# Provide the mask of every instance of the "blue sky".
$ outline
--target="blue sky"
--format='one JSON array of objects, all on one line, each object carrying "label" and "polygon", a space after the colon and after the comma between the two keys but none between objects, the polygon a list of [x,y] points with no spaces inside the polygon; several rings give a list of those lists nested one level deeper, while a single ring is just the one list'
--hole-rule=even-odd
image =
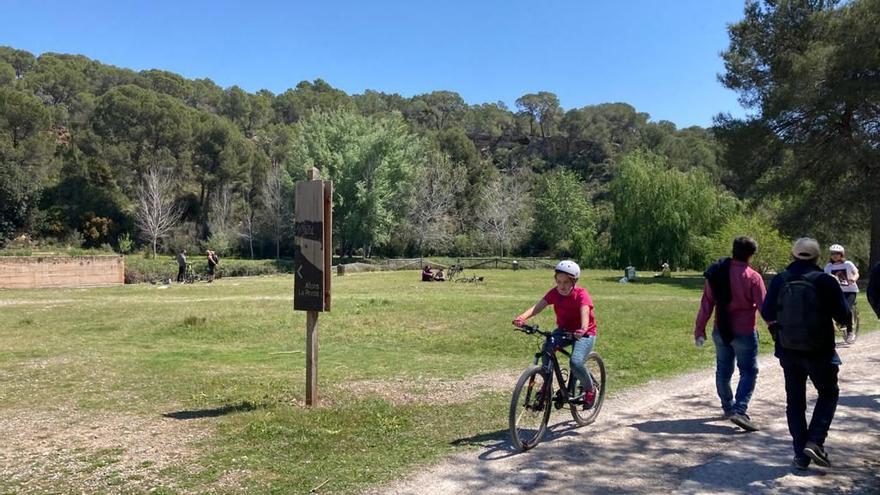
[{"label": "blue sky", "polygon": [[670,120],[680,126],[709,125],[717,112],[744,115],[735,94],[716,82],[723,65],[718,53],[728,46],[727,25],[742,18],[742,0],[566,0],[541,2],[512,0],[462,1],[222,1],[56,1],[0,0],[0,43],[39,54],[47,51],[81,54],[108,64],[139,70],[155,68],[177,72],[189,78],[210,78],[223,87],[238,85],[251,92],[264,88],[279,93],[301,81],[321,78],[351,94],[370,89],[407,96],[443,89],[459,92],[469,104],[503,101],[513,108],[515,99],[526,93],[549,91],[556,93],[565,109],[607,102],[626,101],[656,120]]}]

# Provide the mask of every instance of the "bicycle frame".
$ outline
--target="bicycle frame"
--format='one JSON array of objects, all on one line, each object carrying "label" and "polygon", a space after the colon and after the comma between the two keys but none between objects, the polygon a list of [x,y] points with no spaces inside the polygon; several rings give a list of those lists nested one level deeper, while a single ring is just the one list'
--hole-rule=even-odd
[{"label": "bicycle frame", "polygon": [[[568,380],[563,376],[561,367],[555,353],[560,353],[570,358],[571,356],[569,352],[563,348],[557,348],[552,352],[544,351],[542,347],[541,352],[535,353],[534,365],[538,365],[544,355],[548,356],[548,364],[543,366],[544,372],[555,376],[558,386],[558,390],[561,391],[563,400],[568,401],[571,396],[568,389],[572,374],[570,370]],[[549,334],[545,334],[545,342],[549,338]],[[552,393],[552,383],[549,383],[550,389]],[[548,399],[553,400],[552,396]]]}]

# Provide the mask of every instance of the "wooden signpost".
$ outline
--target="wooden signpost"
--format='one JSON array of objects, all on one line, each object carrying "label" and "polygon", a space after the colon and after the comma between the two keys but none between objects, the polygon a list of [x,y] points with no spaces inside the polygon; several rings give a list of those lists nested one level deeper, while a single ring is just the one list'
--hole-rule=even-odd
[{"label": "wooden signpost", "polygon": [[295,215],[294,298],[294,310],[307,310],[306,325],[306,405],[310,406],[317,405],[319,401],[317,390],[317,350],[318,312],[330,310],[330,295],[332,255],[332,182],[319,180],[319,171],[314,168],[309,172],[309,180],[297,182],[295,190]]}]

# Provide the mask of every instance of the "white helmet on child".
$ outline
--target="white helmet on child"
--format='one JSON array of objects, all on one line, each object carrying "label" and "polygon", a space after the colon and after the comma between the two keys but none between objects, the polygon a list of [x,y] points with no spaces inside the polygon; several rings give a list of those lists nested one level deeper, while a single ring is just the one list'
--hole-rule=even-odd
[{"label": "white helmet on child", "polygon": [[580,268],[577,263],[571,260],[563,260],[558,263],[555,268],[555,271],[567,274],[575,278],[579,278],[580,272]]},{"label": "white helmet on child", "polygon": [[845,252],[844,248],[842,245],[838,244],[834,244],[830,246],[829,251],[832,253],[837,253],[844,254]]}]

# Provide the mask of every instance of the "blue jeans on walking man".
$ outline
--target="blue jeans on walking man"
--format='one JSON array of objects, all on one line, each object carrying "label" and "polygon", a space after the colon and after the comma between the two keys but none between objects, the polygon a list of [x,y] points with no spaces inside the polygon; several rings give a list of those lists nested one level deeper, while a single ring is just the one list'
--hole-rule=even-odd
[{"label": "blue jeans on walking man", "polygon": [[[758,350],[758,336],[756,331],[748,335],[735,335],[729,344],[724,342],[717,329],[713,329],[712,336],[716,351],[716,387],[723,411],[727,415],[738,413],[746,414],[749,402],[755,389],[758,372],[757,358]],[[734,395],[730,386],[735,364],[739,371],[739,381]]]}]

